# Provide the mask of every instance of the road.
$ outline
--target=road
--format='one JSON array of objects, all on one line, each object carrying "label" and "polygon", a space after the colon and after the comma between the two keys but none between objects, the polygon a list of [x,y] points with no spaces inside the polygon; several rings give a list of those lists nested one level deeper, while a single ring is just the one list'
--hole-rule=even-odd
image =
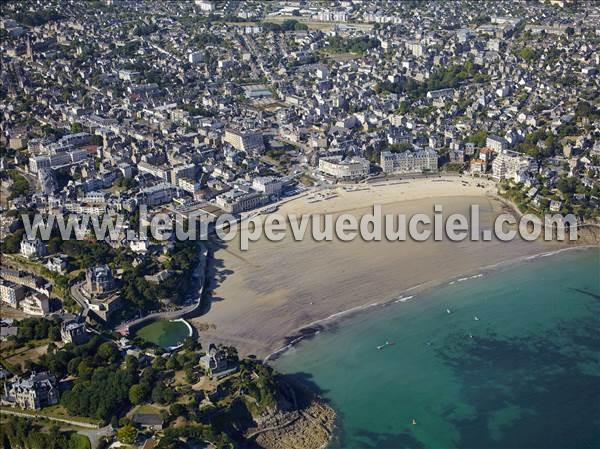
[{"label": "road", "polygon": [[89,308],[88,303],[81,291],[81,288],[84,282],[73,285],[70,289],[71,297],[81,306],[82,310],[81,314],[83,317],[87,317],[89,312]]}]

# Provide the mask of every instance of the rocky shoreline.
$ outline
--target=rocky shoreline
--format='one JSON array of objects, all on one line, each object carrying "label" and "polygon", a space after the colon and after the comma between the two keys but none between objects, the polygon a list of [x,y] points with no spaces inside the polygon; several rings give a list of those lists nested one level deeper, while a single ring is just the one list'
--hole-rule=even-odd
[{"label": "rocky shoreline", "polygon": [[266,449],[285,449],[289,448],[302,449],[318,449],[327,445],[331,438],[336,416],[335,411],[321,399],[314,397],[307,406],[299,411],[281,413],[276,416],[261,430],[256,431],[251,437],[259,447]]},{"label": "rocky shoreline", "polygon": [[255,429],[249,429],[246,435],[246,439],[253,442],[255,446],[265,449],[318,449],[323,448],[330,442],[336,421],[336,412],[324,399],[318,396],[305,385],[294,379],[287,378],[284,380],[280,379],[280,388],[285,391],[285,395],[290,401],[290,407],[280,408],[276,413],[261,421]]}]

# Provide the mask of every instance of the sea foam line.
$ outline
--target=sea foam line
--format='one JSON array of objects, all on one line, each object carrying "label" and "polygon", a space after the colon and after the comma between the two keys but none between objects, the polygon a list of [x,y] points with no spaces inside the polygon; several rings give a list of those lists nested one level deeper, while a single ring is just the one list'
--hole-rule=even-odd
[{"label": "sea foam line", "polygon": [[480,273],[473,275],[456,279],[449,282],[448,285],[453,285],[458,282],[463,282],[469,280],[482,278],[484,275],[483,273]]}]

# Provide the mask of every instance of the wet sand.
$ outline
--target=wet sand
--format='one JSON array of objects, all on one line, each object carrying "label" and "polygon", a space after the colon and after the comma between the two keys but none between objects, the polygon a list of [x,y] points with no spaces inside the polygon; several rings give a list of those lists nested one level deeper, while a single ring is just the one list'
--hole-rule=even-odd
[{"label": "wet sand", "polygon": [[[358,310],[373,304],[394,300],[401,295],[418,294],[419,290],[480,271],[489,266],[560,247],[554,243],[514,241],[471,241],[453,242],[449,240],[417,242],[411,240],[392,242],[386,240],[366,242],[359,238],[349,243],[337,240],[317,242],[310,238],[295,242],[288,227],[287,237],[276,243],[263,238],[250,244],[248,251],[241,251],[238,238],[226,244],[220,243],[213,262],[215,277],[210,308],[206,314],[192,320],[203,343],[213,342],[236,345],[243,355],[254,354],[262,358],[285,345],[301,330],[350,309]],[[496,190],[493,183],[469,178],[449,178],[440,180],[422,179],[371,186],[356,186],[362,190],[348,192],[341,188],[336,189],[336,198],[309,204],[307,197],[296,199],[279,207],[278,214],[329,213],[336,215],[349,212],[357,217],[372,211],[372,204],[381,204],[383,213],[406,214],[408,218],[417,213],[424,213],[433,218],[433,204],[442,204],[444,218],[453,213],[468,214],[472,203],[480,206],[480,229],[492,229],[494,217],[507,211],[507,206],[494,197]]]}]

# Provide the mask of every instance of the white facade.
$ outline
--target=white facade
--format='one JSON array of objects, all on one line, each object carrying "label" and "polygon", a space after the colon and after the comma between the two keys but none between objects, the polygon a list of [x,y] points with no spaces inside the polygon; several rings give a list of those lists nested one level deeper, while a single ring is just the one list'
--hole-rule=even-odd
[{"label": "white facade", "polygon": [[201,11],[206,12],[211,12],[215,10],[216,8],[214,2],[210,0],[196,0],[195,2],[197,6],[199,6]]},{"label": "white facade", "polygon": [[252,188],[257,191],[263,193],[267,195],[276,195],[280,194],[283,186],[283,184],[280,179],[272,177],[254,177]]},{"label": "white facade", "polygon": [[183,190],[187,192],[192,194],[196,194],[198,192],[202,189],[202,187],[201,183],[189,178],[179,178],[177,182],[179,187]]},{"label": "white facade", "polygon": [[54,257],[50,257],[46,263],[46,267],[48,270],[62,274],[64,273],[67,267],[67,263],[65,259],[64,259],[59,256],[52,256]]},{"label": "white facade", "polygon": [[501,152],[501,151],[506,149],[507,147],[507,141],[503,138],[498,136],[492,135],[491,135],[487,137],[486,142],[486,147],[490,148],[496,152]]},{"label": "white facade", "polygon": [[20,247],[20,253],[26,257],[30,258],[33,257],[41,257],[47,254],[47,250],[45,245],[39,238],[31,239],[24,238],[21,242]]},{"label": "white facade", "polygon": [[176,193],[177,189],[172,184],[166,183],[162,183],[141,190],[137,195],[137,198],[140,204],[145,204],[149,206],[154,206],[172,201]]},{"label": "white facade", "polygon": [[348,14],[346,11],[338,10],[333,11],[325,9],[318,12],[317,16],[317,20],[321,21],[325,21],[346,22],[348,19]]},{"label": "white facade", "polygon": [[513,151],[503,150],[497,156],[492,163],[492,176],[498,179],[506,179],[504,178],[514,179],[517,174],[523,171],[537,171],[538,165],[535,159]]},{"label": "white facade", "polygon": [[249,152],[250,151],[258,152],[264,150],[264,143],[262,134],[255,132],[241,131],[230,129],[226,129],[225,132],[224,141],[230,144],[238,150]]},{"label": "white facade", "polygon": [[14,308],[18,306],[19,301],[24,298],[24,287],[17,285],[4,281],[0,281],[0,301],[4,302]]},{"label": "white facade", "polygon": [[29,171],[36,174],[41,168],[55,168],[79,163],[88,158],[88,154],[86,150],[74,150],[72,151],[58,152],[54,154],[48,155],[35,156],[29,158]]},{"label": "white facade", "polygon": [[361,177],[369,174],[370,164],[368,160],[356,157],[351,159],[344,159],[340,156],[332,156],[328,157],[324,157],[319,160],[319,171],[324,174],[331,176],[337,179],[352,179]]},{"label": "white facade", "polygon": [[216,199],[216,205],[226,211],[232,213],[239,213],[262,206],[266,201],[266,197],[260,193],[255,192],[253,193],[249,193],[239,190],[232,190],[220,195]]},{"label": "white facade", "polygon": [[29,297],[22,301],[20,306],[25,314],[36,316],[43,316],[47,315],[50,311],[50,307],[49,298],[45,295],[41,294],[37,294]]},{"label": "white facade", "polygon": [[438,154],[434,149],[428,148],[429,149],[414,151],[407,151],[400,153],[394,153],[387,151],[382,152],[380,164],[384,173],[420,173],[424,171],[437,171],[438,167]]},{"label": "white facade", "polygon": [[171,176],[171,172],[170,167],[163,167],[148,163],[144,161],[140,161],[137,166],[140,173],[146,173],[150,174],[155,177],[156,177],[165,181],[169,181]]}]

